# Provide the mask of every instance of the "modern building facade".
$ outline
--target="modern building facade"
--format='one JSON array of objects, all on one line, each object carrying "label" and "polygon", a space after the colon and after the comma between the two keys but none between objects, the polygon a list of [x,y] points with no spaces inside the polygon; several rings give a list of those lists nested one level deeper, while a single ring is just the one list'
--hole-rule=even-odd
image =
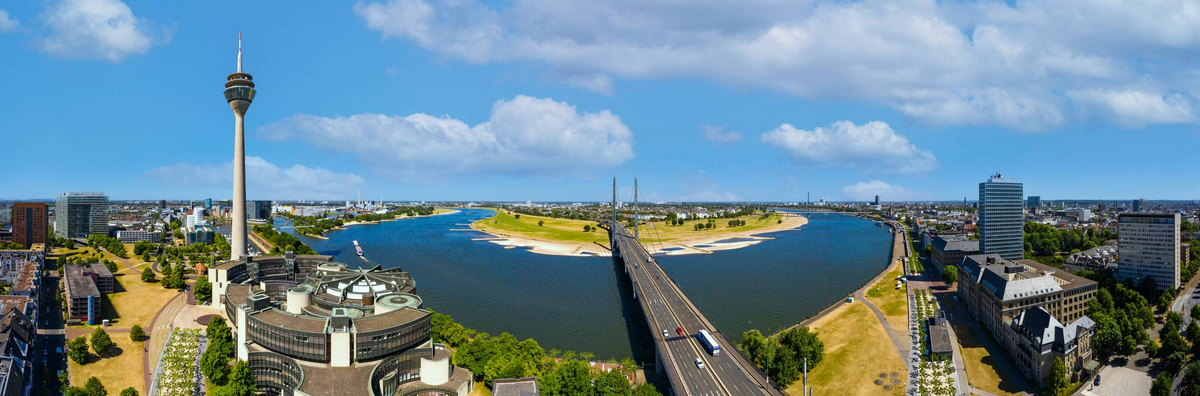
[{"label": "modern building facade", "polygon": [[1180,287],[1180,232],[1181,216],[1177,213],[1160,214],[1148,213],[1125,213],[1118,216],[1118,249],[1119,255],[1116,275],[1119,280],[1131,279],[1140,286],[1146,277],[1153,279],[1157,290]]},{"label": "modern building facade", "polygon": [[121,230],[117,232],[117,239],[124,243],[134,243],[142,241],[147,241],[153,243],[159,243],[161,236],[159,232],[144,230]]},{"label": "modern building facade", "polygon": [[385,396],[432,395],[467,395],[474,387],[472,372],[451,365],[451,350],[431,341],[431,312],[424,310],[412,276],[398,268],[384,269],[380,267],[351,269],[345,264],[330,261],[331,256],[297,256],[290,253],[280,256],[257,256],[221,263],[208,270],[214,297],[213,306],[224,310],[234,328],[238,359],[248,361],[260,391],[286,395],[331,395],[335,394]]},{"label": "modern building facade", "polygon": [[1144,198],[1140,199],[1133,200],[1131,205],[1133,213],[1140,213],[1144,210],[1146,206],[1146,202]]},{"label": "modern building facade", "polygon": [[1070,272],[1082,270],[1088,270],[1095,271],[1107,269],[1114,269],[1117,267],[1118,253],[1118,245],[1105,245],[1069,255],[1064,261],[1063,270]]},{"label": "modern building facade", "polygon": [[[1026,331],[1049,328],[1051,324],[1071,323],[1075,325],[1091,323],[1085,314],[1088,302],[1094,298],[1099,286],[1096,282],[1028,260],[1008,261],[995,254],[969,255],[963,260],[959,274],[958,295],[968,309],[995,337],[998,343],[1019,366],[1023,366],[1022,375],[1040,385],[1043,381],[1045,369],[1038,359],[1044,360],[1040,351],[1036,360],[1028,346],[1035,345],[1042,351],[1048,340],[1051,348],[1058,341],[1073,345],[1086,341],[1071,336],[1053,340],[1039,335],[1033,345]],[[1043,325],[1035,326],[1021,317],[1031,309],[1042,309],[1056,320]],[[1077,373],[1084,368],[1081,360],[1067,366]],[[1087,339],[1086,357],[1090,358],[1090,332],[1081,333]],[[1079,353],[1060,348],[1063,353]]]},{"label": "modern building facade", "polygon": [[247,207],[249,220],[258,221],[265,221],[271,217],[272,209],[272,202],[259,200],[260,201],[249,201]]},{"label": "modern building facade", "polygon": [[959,265],[966,256],[971,255],[979,254],[979,240],[969,240],[965,235],[959,234],[953,234],[949,235],[939,235],[934,237],[931,241],[931,261],[940,273],[947,265]]},{"label": "modern building facade", "polygon": [[1035,210],[1041,208],[1041,200],[1040,196],[1028,196],[1026,200],[1026,207],[1031,210]]},{"label": "modern building facade", "polygon": [[87,192],[83,193],[76,192],[62,193],[57,197],[55,212],[55,235],[60,238],[85,238],[93,234],[108,235],[109,205],[108,197],[102,193]]},{"label": "modern building facade", "polygon": [[47,220],[47,204],[41,203],[18,202],[13,204],[11,213],[13,228],[13,242],[21,245],[26,248],[30,247],[34,244],[45,244],[47,241],[47,231],[48,227]]},{"label": "modern building facade", "polygon": [[1024,217],[1023,208],[1023,185],[1012,179],[1003,178],[1002,173],[997,173],[987,181],[979,184],[979,215],[978,226],[980,230],[980,253],[985,254],[997,254],[1007,260],[1018,260],[1023,258],[1024,243],[1023,238]]}]

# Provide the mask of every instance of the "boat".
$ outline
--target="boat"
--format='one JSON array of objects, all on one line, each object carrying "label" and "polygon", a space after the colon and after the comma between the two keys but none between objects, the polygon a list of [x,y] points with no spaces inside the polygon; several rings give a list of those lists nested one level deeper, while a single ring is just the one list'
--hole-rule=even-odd
[{"label": "boat", "polygon": [[352,241],[356,251],[356,252],[359,257],[364,257],[364,253],[362,249],[357,240]]}]

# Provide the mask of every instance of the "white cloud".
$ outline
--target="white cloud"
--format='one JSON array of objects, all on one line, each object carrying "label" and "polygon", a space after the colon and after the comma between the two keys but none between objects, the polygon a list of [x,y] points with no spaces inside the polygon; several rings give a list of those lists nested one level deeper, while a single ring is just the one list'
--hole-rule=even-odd
[{"label": "white cloud", "polygon": [[[598,92],[612,93],[612,77],[631,79],[699,78],[721,83],[774,89],[809,99],[869,101],[885,104],[919,121],[941,125],[997,125],[1027,131],[1050,130],[1076,121],[1068,91],[1112,90],[1142,79],[1173,87],[1185,84],[1200,42],[1200,4],[1186,0],[1166,0],[1090,2],[1047,0],[964,2],[925,0],[805,1],[768,0],[726,1],[615,0],[611,1],[569,0],[544,1],[522,0],[496,5],[475,0],[393,0],[358,4],[353,8],[369,29],[379,31],[383,37],[410,40],[442,57],[480,64],[532,62],[548,66],[556,81]],[[1200,96],[1200,88],[1180,93],[1178,99],[1190,103]],[[1140,119],[1136,112],[1130,124],[1155,123],[1158,118]]]},{"label": "white cloud", "polygon": [[709,125],[702,125],[703,133],[704,131],[703,139],[721,145],[726,145],[742,141],[743,136],[741,132],[735,131],[726,131],[724,127]]},{"label": "white cloud", "polygon": [[873,201],[875,196],[879,195],[881,200],[886,201],[902,201],[919,200],[927,198],[927,195],[909,190],[901,186],[891,184],[878,180],[874,180],[867,182],[860,182],[843,188],[843,198],[854,201]]},{"label": "white cloud", "polygon": [[828,128],[818,127],[811,131],[798,129],[789,124],[783,124],[779,127],[761,135],[762,141],[784,150],[795,163],[808,163],[829,167],[845,167],[858,169],[866,173],[922,174],[935,169],[938,164],[933,154],[918,148],[904,136],[896,133],[885,122],[873,121],[859,126],[849,121],[837,121]]},{"label": "white cloud", "polygon": [[369,114],[327,118],[301,114],[262,127],[256,132],[260,138],[277,141],[300,140],[334,152],[354,154],[363,162],[381,172],[404,179],[414,179],[461,173],[531,174],[555,177],[586,173],[623,164],[634,157],[632,132],[618,117],[607,111],[581,112],[567,103],[518,95],[513,100],[500,100],[495,103],[488,121],[472,126],[457,119],[419,114],[404,116]]},{"label": "white cloud", "polygon": [[73,59],[82,58],[106,60],[112,62],[118,62],[127,56],[146,53],[156,41],[165,42],[170,40],[170,33],[164,30],[161,34],[156,35],[149,21],[135,16],[132,11],[124,2],[117,0],[64,0],[49,7],[44,15],[45,24],[48,35],[34,41],[40,50],[54,56]]},{"label": "white cloud", "polygon": [[[352,173],[339,173],[321,168],[312,168],[297,164],[284,168],[271,163],[260,157],[246,156],[246,174],[247,194],[250,199],[334,199],[354,197],[357,191],[367,186],[363,177]],[[148,177],[176,187],[223,188],[229,192],[232,187],[233,164],[229,162],[219,165],[182,163],[154,168],[145,173]]]},{"label": "white cloud", "polygon": [[1069,91],[1066,95],[1074,100],[1084,111],[1095,112],[1106,118],[1130,127],[1139,127],[1151,124],[1196,123],[1196,117],[1190,100],[1179,94],[1161,94],[1137,90],[1108,90],[1090,89],[1078,91]]},{"label": "white cloud", "polygon": [[0,9],[0,33],[6,33],[13,30],[20,26],[19,21],[14,17],[10,17],[6,10]]}]

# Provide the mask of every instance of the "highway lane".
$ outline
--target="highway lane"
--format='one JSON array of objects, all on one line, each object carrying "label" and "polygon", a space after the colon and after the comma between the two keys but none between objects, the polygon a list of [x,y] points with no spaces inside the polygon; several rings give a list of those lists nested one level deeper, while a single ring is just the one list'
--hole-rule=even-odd
[{"label": "highway lane", "polygon": [[[715,356],[711,355],[695,335],[699,329],[706,329],[715,336],[716,330],[707,326],[699,313],[695,311],[678,288],[628,231],[622,228],[617,234],[621,252],[636,282],[640,284],[649,304],[657,337],[662,337],[662,327],[668,330],[667,344],[670,357],[687,390],[697,389],[699,394],[725,394],[740,395],[763,394],[780,394],[775,390],[769,391],[760,387],[758,382],[748,374],[735,358],[736,351],[722,339],[717,338],[723,352]],[[705,369],[701,370],[696,367],[694,361],[698,356],[705,364]],[[684,328],[685,335],[677,335],[674,330],[676,326]]]}]

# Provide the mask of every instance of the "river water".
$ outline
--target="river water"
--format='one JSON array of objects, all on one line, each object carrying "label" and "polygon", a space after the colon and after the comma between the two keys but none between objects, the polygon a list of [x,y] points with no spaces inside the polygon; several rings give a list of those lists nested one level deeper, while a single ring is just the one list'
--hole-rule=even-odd
[{"label": "river water", "polygon": [[[652,341],[639,308],[631,298],[628,281],[620,277],[610,258],[547,256],[472,239],[488,236],[469,229],[469,223],[492,215],[490,210],[468,209],[459,213],[356,226],[326,233],[327,240],[300,236],[306,244],[349,265],[400,267],[411,273],[427,308],[448,314],[465,326],[495,335],[506,331],[521,339],[534,338],[546,349],[589,351],[601,359],[631,356],[640,361],[653,361]],[[763,234],[775,238],[752,246],[705,255],[665,256],[657,261],[716,327],[734,342],[740,341],[742,332],[755,327],[766,333],[805,319],[860,287],[886,267],[891,240],[888,229],[866,220],[839,214],[813,214],[802,229]],[[357,257],[351,241],[359,240],[367,260]]]}]

